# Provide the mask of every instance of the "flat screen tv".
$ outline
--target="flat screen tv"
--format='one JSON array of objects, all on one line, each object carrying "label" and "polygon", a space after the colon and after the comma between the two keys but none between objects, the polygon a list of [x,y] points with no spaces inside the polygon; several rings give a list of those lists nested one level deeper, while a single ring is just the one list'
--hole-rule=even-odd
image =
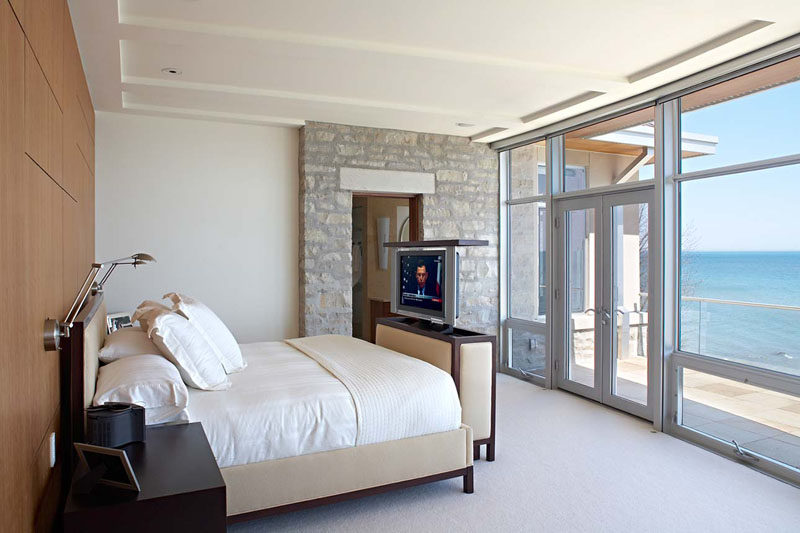
[{"label": "flat screen tv", "polygon": [[451,248],[432,250],[403,250],[394,252],[391,307],[394,313],[426,319],[436,323],[454,325],[458,308],[458,254]]}]

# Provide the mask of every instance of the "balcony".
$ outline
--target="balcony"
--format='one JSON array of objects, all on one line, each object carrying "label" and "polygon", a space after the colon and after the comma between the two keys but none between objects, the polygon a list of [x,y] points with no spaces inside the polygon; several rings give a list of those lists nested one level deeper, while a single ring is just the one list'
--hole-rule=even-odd
[{"label": "balcony", "polygon": [[[719,440],[737,444],[745,451],[774,459],[800,470],[800,398],[749,384],[686,368],[682,372],[682,397],[679,424]],[[760,313],[778,313],[777,321],[790,320],[800,324],[800,307],[694,297],[683,297],[683,306],[695,306],[688,324],[684,324],[681,346],[684,350],[787,373],[797,373],[796,367],[781,364],[782,359],[777,353],[774,361],[765,361],[746,351],[724,354],[716,353],[715,337],[720,331],[715,321],[731,319],[731,308],[748,310]],[[647,336],[647,314],[621,311],[618,330],[619,356],[617,360],[618,395],[645,400],[647,388],[647,361],[642,348]],[[575,350],[573,356],[573,379],[592,382],[594,369],[594,318],[583,313],[572,313],[572,319]]]}]

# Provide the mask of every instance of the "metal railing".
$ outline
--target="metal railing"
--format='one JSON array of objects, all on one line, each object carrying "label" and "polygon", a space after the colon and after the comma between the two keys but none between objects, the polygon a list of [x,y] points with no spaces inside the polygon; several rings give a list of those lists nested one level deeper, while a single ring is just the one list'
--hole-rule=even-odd
[{"label": "metal railing", "polygon": [[[697,353],[702,353],[703,325],[703,304],[715,304],[757,308],[787,311],[800,311],[800,306],[731,300],[704,297],[682,296],[681,302],[698,302],[698,312],[696,321],[697,327]],[[635,305],[633,312],[620,307],[615,310],[620,314],[622,319],[618,327],[623,339],[636,330],[638,342],[637,351],[638,356],[644,356],[644,349],[642,342],[644,338],[643,331],[648,325],[648,320],[642,318],[643,313],[642,309]],[[594,324],[583,327],[576,327],[573,319],[570,325],[570,333],[583,333],[594,331]],[[642,303],[642,308],[646,308],[648,293],[641,291],[640,296]],[[638,315],[640,320],[633,322],[629,319],[634,315]],[[626,353],[627,347],[623,341],[621,345]],[[572,311],[571,315],[581,313]],[[582,312],[593,311],[593,308]]]},{"label": "metal railing", "polygon": [[800,311],[800,306],[795,306],[776,304],[768,304],[756,302],[750,302],[731,300],[715,299],[711,298],[683,296],[680,300],[685,301],[705,302],[719,304],[734,305],[775,309],[796,311]]}]

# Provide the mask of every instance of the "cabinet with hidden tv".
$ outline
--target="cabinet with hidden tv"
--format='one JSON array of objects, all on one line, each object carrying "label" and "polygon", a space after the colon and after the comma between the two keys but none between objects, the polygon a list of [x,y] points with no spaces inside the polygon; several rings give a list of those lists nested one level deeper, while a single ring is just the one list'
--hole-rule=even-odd
[{"label": "cabinet with hidden tv", "polygon": [[414,357],[421,353],[427,354],[425,361],[450,373],[462,403],[462,422],[473,429],[473,457],[479,460],[481,446],[486,445],[486,459],[492,462],[495,458],[496,363],[496,337],[455,327],[440,327],[425,320],[412,317],[377,318],[375,344]]}]

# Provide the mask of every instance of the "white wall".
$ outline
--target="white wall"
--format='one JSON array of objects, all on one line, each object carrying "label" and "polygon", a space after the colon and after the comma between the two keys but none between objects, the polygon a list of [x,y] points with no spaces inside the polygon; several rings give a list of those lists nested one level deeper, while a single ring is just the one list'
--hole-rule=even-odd
[{"label": "white wall", "polygon": [[138,268],[119,267],[106,285],[106,299],[109,312],[133,310],[143,299],[158,299],[166,292],[179,291],[205,302],[228,325],[239,342],[281,339],[298,335],[298,131],[293,129],[99,112],[96,119],[96,258],[100,261],[144,251],[156,256],[158,263]]}]

